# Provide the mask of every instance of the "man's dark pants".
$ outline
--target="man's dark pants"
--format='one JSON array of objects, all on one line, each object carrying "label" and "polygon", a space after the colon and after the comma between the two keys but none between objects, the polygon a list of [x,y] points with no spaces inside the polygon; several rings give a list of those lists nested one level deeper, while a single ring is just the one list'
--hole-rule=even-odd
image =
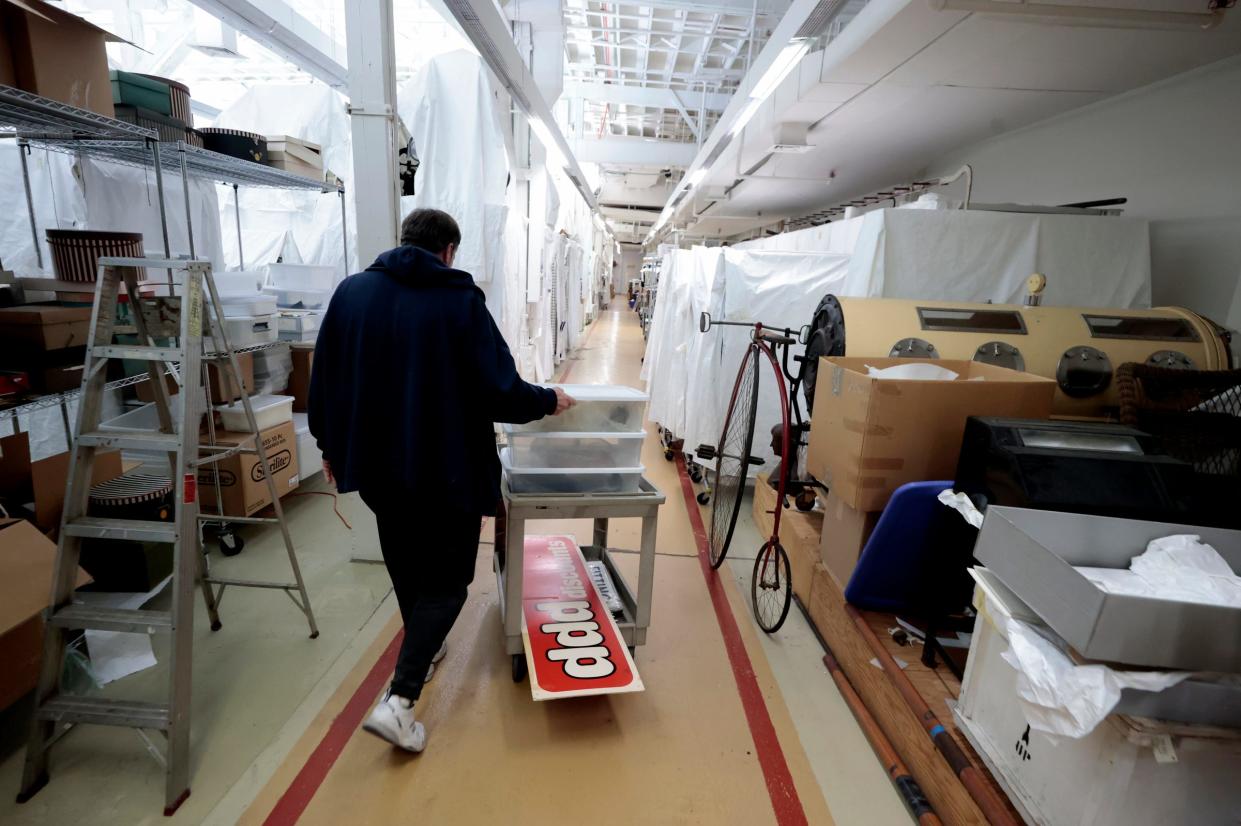
[{"label": "man's dark pants", "polygon": [[395,490],[361,490],[361,498],[376,516],[382,553],[402,615],[405,632],[391,686],[391,693],[412,700],[419,698],[427,671],[466,602],[469,585],[473,579],[482,518],[479,514],[427,508],[414,497]]}]

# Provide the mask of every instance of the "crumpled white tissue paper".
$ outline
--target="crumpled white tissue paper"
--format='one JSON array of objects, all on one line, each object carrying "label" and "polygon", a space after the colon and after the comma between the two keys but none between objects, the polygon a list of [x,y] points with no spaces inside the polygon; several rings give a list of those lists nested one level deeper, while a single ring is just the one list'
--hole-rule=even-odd
[{"label": "crumpled white tissue paper", "polygon": [[1032,728],[1049,735],[1081,738],[1091,733],[1116,706],[1125,687],[1156,692],[1172,687],[1190,676],[1189,672],[1119,671],[1100,664],[1078,665],[1033,626],[1009,617],[1006,628],[1010,649],[1001,655],[1017,672],[1018,698],[1027,721]]},{"label": "crumpled white tissue paper", "polygon": [[1174,535],[1151,541],[1144,552],[1132,559],[1129,569],[1113,569],[1078,567],[1080,573],[1106,592],[1110,593],[1241,608],[1241,578],[1234,573],[1226,560],[1211,546],[1201,542],[1198,535]]},{"label": "crumpled white tissue paper", "polygon": [[959,374],[949,369],[926,362],[913,361],[907,364],[896,365],[885,368],[876,368],[870,365],[866,365],[869,377],[884,380],[916,380],[939,381],[953,381],[959,378]]},{"label": "crumpled white tissue paper", "polygon": [[946,489],[937,496],[939,502],[957,511],[973,528],[980,529],[984,520],[984,515],[973,503],[966,494],[954,491],[950,489]]}]

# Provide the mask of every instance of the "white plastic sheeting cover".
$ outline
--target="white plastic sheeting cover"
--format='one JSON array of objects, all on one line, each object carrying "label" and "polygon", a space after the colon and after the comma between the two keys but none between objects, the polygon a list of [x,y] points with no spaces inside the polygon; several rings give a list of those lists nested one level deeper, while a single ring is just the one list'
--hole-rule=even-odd
[{"label": "white plastic sheeting cover", "polygon": [[817,227],[739,244],[733,249],[843,252],[853,256],[842,295],[861,297],[887,297],[1019,303],[1024,299],[1026,278],[1036,271],[1049,276],[1043,303],[1066,306],[1145,307],[1150,305],[1149,227],[1146,221],[1132,218],[950,210],[885,209]]},{"label": "white plastic sheeting cover", "polygon": [[[38,235],[43,257],[43,270],[38,269],[21,176],[17,147],[10,141],[0,141],[0,171],[18,185],[0,188],[0,209],[8,218],[0,224],[0,255],[5,267],[23,275],[53,276],[52,260],[46,242],[47,229],[91,229],[142,233],[145,250],[152,255],[164,255],[156,179],[154,171],[33,148],[28,158]],[[215,187],[208,181],[190,180],[190,211],[192,215],[196,256],[210,260],[216,268],[224,264]],[[171,250],[174,255],[189,255],[189,248],[183,190],[180,175],[164,174],[165,206]]]},{"label": "white plastic sheeting cover", "polygon": [[[325,265],[337,269],[341,277],[357,268],[358,261],[345,262],[341,228],[341,206],[339,196],[311,191],[264,189],[240,187],[242,250],[246,270],[278,261]],[[317,144],[322,148],[324,167],[347,179],[352,171],[351,133],[343,95],[319,84],[298,85],[255,85],[218,116],[213,125],[269,135],[287,135]],[[229,269],[239,269],[233,192],[222,186],[218,223],[222,226],[226,261]],[[347,208],[352,217],[352,190],[346,185]],[[355,233],[350,226],[349,249],[355,249]]]},{"label": "white plastic sheeting cover", "polygon": [[450,213],[462,228],[462,242],[453,265],[472,274],[476,282],[483,283],[503,277],[506,186],[509,174],[504,134],[486,69],[478,55],[463,50],[436,55],[409,80],[398,87],[398,111],[414,139],[420,165],[416,177],[416,195],[402,199],[402,213],[413,207],[431,207]]}]

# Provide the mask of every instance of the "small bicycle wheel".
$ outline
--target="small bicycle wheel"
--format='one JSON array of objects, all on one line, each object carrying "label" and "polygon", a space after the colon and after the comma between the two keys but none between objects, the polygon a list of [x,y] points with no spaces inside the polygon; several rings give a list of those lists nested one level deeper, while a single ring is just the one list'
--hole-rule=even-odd
[{"label": "small bicycle wheel", "polygon": [[792,599],[790,562],[784,549],[778,542],[770,540],[762,546],[756,559],[752,577],[751,592],[754,613],[760,627],[769,634],[778,631],[787,618]]},{"label": "small bicycle wheel", "polygon": [[754,431],[759,385],[759,372],[758,349],[752,346],[747,349],[738,372],[719,444],[717,450],[710,522],[709,553],[711,567],[716,570],[725,559],[742,502]]}]

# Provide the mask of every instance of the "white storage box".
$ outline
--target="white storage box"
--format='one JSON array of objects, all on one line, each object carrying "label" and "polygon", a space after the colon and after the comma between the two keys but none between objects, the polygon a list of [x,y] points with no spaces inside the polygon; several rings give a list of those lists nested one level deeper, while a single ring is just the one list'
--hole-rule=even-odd
[{"label": "white storage box", "polygon": [[279,308],[312,310],[326,308],[331,296],[331,290],[316,290],[267,286],[263,288],[263,292],[275,297],[277,304]]},{"label": "white storage box", "polygon": [[265,286],[290,290],[305,290],[329,292],[334,288],[339,270],[330,266],[283,263],[267,264],[268,277]]},{"label": "white storage box", "polygon": [[225,319],[236,318],[274,315],[277,311],[277,302],[274,296],[255,291],[250,293],[221,293],[220,298]]},{"label": "white storage box", "polygon": [[320,311],[300,310],[285,310],[278,313],[278,327],[281,333],[288,332],[298,333],[317,332],[320,327],[324,313]]},{"label": "white storage box", "polygon": [[[278,331],[274,314],[261,316],[249,316],[227,317],[224,320],[225,331],[229,346],[234,349],[277,341]],[[204,338],[204,348],[214,349],[208,338]]]},{"label": "white storage box", "polygon": [[518,432],[506,423],[505,428],[512,465],[516,468],[633,468],[641,465],[641,451],[645,433],[622,433]]},{"label": "white storage box", "polygon": [[[1029,727],[1018,701],[1015,670],[1000,656],[1008,649],[997,579],[983,570],[979,585],[979,611],[955,716],[959,726],[1028,823],[1043,826],[1167,826],[1171,824],[1234,824],[1241,810],[1241,732],[1157,722],[1111,715],[1084,739],[1049,738]],[[1176,762],[1162,762],[1156,758],[1153,744],[1167,738]]]},{"label": "white storage box", "polygon": [[279,332],[279,340],[290,343],[313,344],[317,342],[318,330],[307,332],[291,332],[283,330]]},{"label": "white storage box", "polygon": [[577,401],[575,406],[559,416],[547,416],[540,420],[524,425],[513,425],[514,432],[574,432],[578,433],[623,432],[643,432],[644,409],[648,398],[646,394],[628,386],[612,385],[557,385]]},{"label": "white storage box", "polygon": [[[249,398],[253,409],[258,432],[293,420],[292,404],[295,397],[276,395],[257,395]],[[224,429],[233,432],[251,432],[243,404],[239,401],[229,405],[217,405],[216,410],[220,413]]]},{"label": "white storage box", "polygon": [[629,468],[601,468],[597,467],[577,468],[543,468],[533,467],[519,468],[512,465],[508,449],[501,451],[501,459],[512,493],[552,493],[565,494],[588,493],[625,493],[638,491],[644,468],[640,466]]},{"label": "white storage box", "polygon": [[218,294],[222,297],[226,294],[251,294],[259,292],[264,281],[264,273],[256,271],[229,271],[227,272],[214,272],[213,277]]}]

